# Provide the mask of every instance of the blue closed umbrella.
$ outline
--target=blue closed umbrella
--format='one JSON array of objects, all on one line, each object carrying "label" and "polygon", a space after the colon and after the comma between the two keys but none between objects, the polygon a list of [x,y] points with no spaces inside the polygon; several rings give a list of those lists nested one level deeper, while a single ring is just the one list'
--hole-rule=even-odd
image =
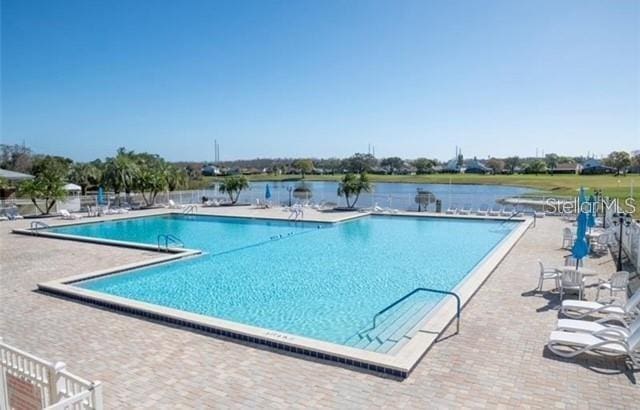
[{"label": "blue closed umbrella", "polygon": [[588,200],[590,207],[587,220],[587,225],[590,229],[591,228],[596,226],[595,215],[595,208],[596,204],[595,203],[595,199],[593,195],[591,195]]},{"label": "blue closed umbrella", "polygon": [[583,211],[582,206],[585,202],[586,204],[586,198],[584,190],[584,187],[581,187],[579,191],[578,202],[578,212],[582,212]]},{"label": "blue closed umbrella", "polygon": [[272,197],[271,193],[269,184],[266,184],[265,194],[265,198],[268,200]]},{"label": "blue closed umbrella", "polygon": [[97,199],[98,205],[103,205],[104,203],[104,189],[101,187],[99,187]]},{"label": "blue closed umbrella", "polygon": [[576,261],[576,268],[577,270],[579,261],[587,255],[589,251],[589,246],[586,238],[587,220],[587,214],[583,212],[580,212],[577,219],[577,237],[572,249],[572,254]]}]

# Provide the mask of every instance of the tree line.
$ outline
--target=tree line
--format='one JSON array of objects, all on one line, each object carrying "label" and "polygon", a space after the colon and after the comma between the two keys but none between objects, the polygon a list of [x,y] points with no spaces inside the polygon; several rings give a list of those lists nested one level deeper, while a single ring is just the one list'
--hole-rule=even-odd
[{"label": "tree line", "polygon": [[[69,182],[80,186],[82,195],[91,189],[96,190],[100,187],[114,192],[119,199],[122,193],[128,195],[133,192],[140,193],[146,206],[152,206],[158,194],[165,191],[173,191],[187,186],[188,178],[186,171],[177,167],[155,154],[145,153],[138,153],[121,148],[118,149],[115,156],[84,163],[74,161],[65,157],[46,155],[35,155],[27,148],[19,146],[2,146],[0,152],[0,168],[31,174],[34,178],[20,183],[17,187],[18,194],[31,199],[32,202],[42,214],[49,214],[56,202],[66,197],[65,184]],[[3,187],[8,187],[7,181],[0,181]]]},{"label": "tree line", "polygon": [[[393,157],[377,158],[370,154],[356,153],[350,157],[341,159],[337,158],[319,159],[307,158],[303,159],[269,158],[220,162],[216,165],[230,173],[249,172],[253,169],[260,173],[265,169],[267,173],[298,174],[304,175],[314,173],[334,174],[366,172],[388,174],[405,173],[409,170],[419,175],[447,171],[442,169],[447,163],[435,159],[423,157],[412,159],[404,159],[400,157]],[[520,173],[531,174],[552,173],[558,165],[575,165],[582,164],[590,158],[563,156],[552,153],[540,158],[533,157],[523,158],[516,156],[501,158],[492,157],[486,160],[478,161],[496,174],[505,174]],[[620,174],[631,168],[640,169],[640,154],[634,154],[624,151],[614,151],[602,160],[603,164],[615,169]],[[460,167],[464,165],[465,160],[460,153],[458,158],[454,159]]]}]

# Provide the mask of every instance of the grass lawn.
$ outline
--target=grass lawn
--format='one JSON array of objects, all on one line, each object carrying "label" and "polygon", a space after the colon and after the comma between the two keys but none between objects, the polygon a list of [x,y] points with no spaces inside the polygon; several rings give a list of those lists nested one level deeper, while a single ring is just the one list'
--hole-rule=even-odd
[{"label": "grass lawn", "polygon": [[[633,186],[633,196],[637,205],[635,215],[640,217],[640,175],[634,174],[618,177],[611,175],[486,175],[460,174],[433,174],[431,175],[369,175],[372,182],[409,183],[473,184],[506,185],[526,187],[538,190],[540,194],[551,194],[559,196],[575,196],[578,189],[582,186],[589,189],[588,194],[600,188],[606,196],[623,200],[628,197]],[[298,180],[299,176],[287,175],[278,176],[268,175],[257,175],[248,177],[250,181],[265,181]],[[339,180],[343,175],[308,175],[305,180],[312,181],[326,181]],[[202,186],[209,186],[216,181],[222,179],[217,177],[205,177],[201,182]]]}]

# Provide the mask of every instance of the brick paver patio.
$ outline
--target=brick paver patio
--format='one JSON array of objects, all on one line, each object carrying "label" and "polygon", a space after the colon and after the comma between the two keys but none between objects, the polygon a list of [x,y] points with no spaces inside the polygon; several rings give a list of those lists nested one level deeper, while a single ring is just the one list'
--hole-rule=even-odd
[{"label": "brick paver patio", "polygon": [[[7,342],[46,359],[64,361],[71,371],[88,379],[104,381],[105,408],[322,407],[333,408],[396,407],[497,407],[638,408],[640,389],[635,380],[640,373],[625,370],[623,361],[587,357],[562,361],[544,349],[546,340],[557,319],[557,294],[529,292],[537,285],[537,258],[551,265],[558,265],[567,252],[559,249],[563,222],[556,218],[544,218],[525,234],[463,311],[460,335],[451,335],[451,329],[426,355],[406,381],[400,381],[244,345],[36,292],[36,283],[153,257],[153,252],[10,234],[10,228],[29,226],[27,221],[0,223],[0,335]],[[615,269],[610,257],[588,260],[586,266],[597,269],[605,277]],[[592,287],[586,296],[593,300],[594,291]]]}]

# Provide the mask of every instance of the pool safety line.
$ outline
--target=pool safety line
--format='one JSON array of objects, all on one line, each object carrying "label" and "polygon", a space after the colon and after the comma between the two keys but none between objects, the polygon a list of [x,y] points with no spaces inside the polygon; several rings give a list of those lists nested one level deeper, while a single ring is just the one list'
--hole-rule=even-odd
[{"label": "pool safety line", "polygon": [[299,232],[290,232],[285,235],[281,234],[272,236],[267,240],[228,250],[216,253],[211,252],[207,253],[208,255],[215,256],[227,254],[248,249],[269,244],[273,242],[291,238],[297,236],[304,235],[324,228],[319,225],[314,229],[310,229]]}]

